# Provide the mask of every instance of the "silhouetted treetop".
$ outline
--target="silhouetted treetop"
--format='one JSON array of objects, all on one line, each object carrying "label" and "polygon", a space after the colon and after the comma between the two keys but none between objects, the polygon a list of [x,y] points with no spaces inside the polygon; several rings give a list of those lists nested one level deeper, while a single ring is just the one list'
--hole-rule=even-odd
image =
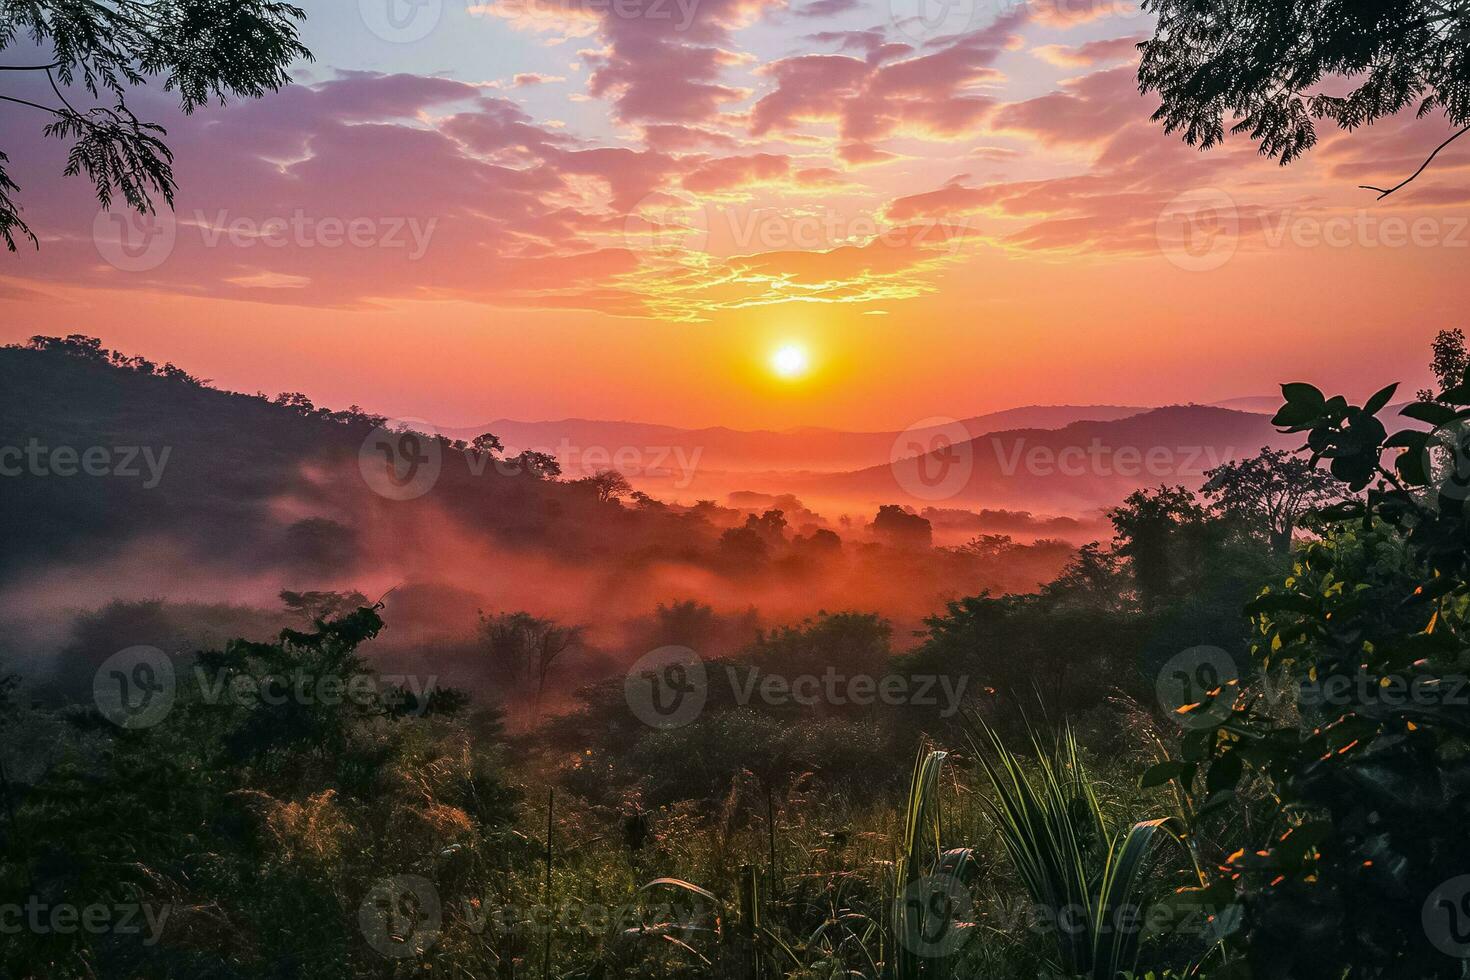
[{"label": "silhouetted treetop", "polygon": [[[44,98],[29,87],[11,87],[22,95],[0,94],[15,112],[36,111],[50,115],[43,134],[72,142],[64,175],[87,174],[104,209],[119,194],[129,209],[150,214],[158,196],[172,206],[175,183],[163,126],[140,120],[126,105],[128,90],[159,78],[165,91],[176,92],[186,114],[214,99],[223,104],[229,96],[256,99],[289,83],[287,69],[296,58],[312,58],[298,38],[298,23],[306,15],[300,7],[274,0],[236,0],[226,3],[189,0],[9,0],[0,7],[0,51],[22,37],[42,53],[36,62],[0,67],[19,83],[24,77],[44,74],[51,90]],[[0,151],[0,235],[12,252],[17,234],[38,244],[10,195],[19,189],[2,167],[8,158]],[[84,105],[77,95],[112,100],[113,106]]]},{"label": "silhouetted treetop", "polygon": [[[1441,112],[1452,126],[1470,128],[1470,13],[1463,4],[1436,0],[1399,0],[1388,4],[1357,0],[1144,0],[1144,8],[1159,17],[1153,37],[1144,43],[1138,77],[1142,93],[1157,92],[1164,102],[1154,116],[1170,133],[1181,132],[1186,142],[1206,149],[1224,141],[1228,116],[1231,132],[1248,134],[1264,153],[1286,164],[1316,145],[1315,120],[1328,119],[1348,131],[1413,106],[1421,116]],[[1352,85],[1344,95],[1329,94],[1323,82],[1346,79]],[[1370,188],[1385,196],[1404,184],[1391,188]]]}]

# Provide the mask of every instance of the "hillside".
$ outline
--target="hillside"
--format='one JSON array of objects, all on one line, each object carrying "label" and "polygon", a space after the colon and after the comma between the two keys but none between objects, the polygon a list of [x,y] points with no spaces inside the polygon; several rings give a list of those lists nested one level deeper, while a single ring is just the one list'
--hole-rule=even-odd
[{"label": "hillside", "polygon": [[[750,431],[721,427],[688,429],[643,423],[576,419],[536,422],[500,419],[486,426],[514,449],[532,448],[556,454],[564,464],[574,467],[590,448],[611,454],[622,448],[637,450],[650,464],[661,450],[662,466],[674,468],[682,461],[696,461],[701,470],[724,473],[786,471],[850,470],[888,459],[900,437],[922,436],[931,429],[921,427],[913,432],[889,431],[861,432],[812,427],[779,431],[761,430]],[[1008,428],[1054,429],[1083,420],[1111,420],[1147,411],[1142,407],[1109,405],[1089,406],[1023,406],[964,419],[961,423],[973,437]]]},{"label": "hillside", "polygon": [[[0,581],[46,566],[106,561],[131,544],[166,541],[176,560],[252,573],[271,571],[286,575],[343,574],[390,556],[397,568],[413,552],[403,542],[425,538],[428,523],[471,526],[475,535],[508,546],[538,545],[575,557],[613,551],[623,533],[646,543],[660,541],[659,526],[674,519],[635,511],[604,512],[596,533],[577,515],[592,503],[571,488],[497,466],[477,466],[473,458],[445,446],[433,491],[413,500],[391,500],[372,492],[360,473],[360,458],[378,420],[358,411],[335,412],[208,388],[179,372],[170,377],[52,351],[0,348],[0,389],[7,393],[0,411],[0,446],[33,447],[42,469],[22,459],[20,472],[4,479],[7,547],[0,559]],[[94,470],[107,469],[107,475],[87,475],[80,463],[90,451]]]},{"label": "hillside", "polygon": [[[948,598],[981,590],[1025,591],[1054,576],[1069,555],[1068,544],[1026,542],[1059,529],[1024,515],[992,515],[1032,530],[1013,546],[988,554],[963,554],[884,541],[869,528],[876,506],[839,524],[800,506],[755,495],[743,506],[670,506],[655,499],[601,495],[589,481],[546,479],[504,453],[492,460],[446,440],[425,439],[414,451],[434,458],[411,471],[429,479],[407,498],[385,482],[385,443],[399,438],[358,408],[336,412],[293,398],[216,391],[183,373],[96,350],[4,348],[0,350],[0,441],[17,467],[3,481],[6,547],[0,559],[0,589],[10,615],[47,615],[102,605],[114,598],[273,604],[279,590],[355,589],[372,596],[435,583],[468,597],[425,628],[473,629],[475,608],[524,609],[570,621],[597,623],[610,643],[622,627],[663,603],[693,598],[732,615],[757,606],[778,621],[799,619],[825,608],[875,608],[908,626],[941,609]],[[757,533],[743,528],[748,516],[784,507],[791,518]],[[958,527],[936,543],[959,543],[982,529]]]},{"label": "hillside", "polygon": [[1205,471],[1229,459],[1252,455],[1263,447],[1294,448],[1296,437],[1279,435],[1268,416],[1194,404],[1155,409],[1112,421],[1079,421],[1055,430],[1027,428],[993,432],[952,447],[943,442],[929,453],[846,473],[814,477],[799,482],[799,492],[871,500],[906,496],[922,501],[1028,509],[1077,514],[1112,505],[1138,487],[1175,483],[1197,488]]}]

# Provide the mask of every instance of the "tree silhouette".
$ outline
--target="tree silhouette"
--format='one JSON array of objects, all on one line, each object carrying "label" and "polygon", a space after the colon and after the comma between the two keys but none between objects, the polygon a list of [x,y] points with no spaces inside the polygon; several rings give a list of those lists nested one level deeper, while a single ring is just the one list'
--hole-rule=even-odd
[{"label": "tree silhouette", "polygon": [[[127,107],[128,90],[160,77],[165,90],[176,92],[186,114],[214,99],[224,104],[229,96],[257,98],[290,82],[286,69],[295,58],[312,58],[298,39],[298,22],[306,16],[301,8],[274,0],[236,0],[227,4],[194,0],[15,0],[0,7],[0,51],[22,37],[44,53],[38,63],[0,66],[14,77],[44,75],[51,92],[44,103],[26,87],[25,96],[0,94],[0,101],[50,114],[44,135],[71,141],[65,175],[87,174],[104,209],[119,195],[130,210],[151,214],[157,197],[172,207],[175,183],[163,126],[141,120]],[[6,155],[0,151],[0,235],[14,252],[17,234],[39,245],[11,195],[20,189],[5,172]],[[111,98],[113,105],[76,106],[78,89],[92,99]]]},{"label": "tree silhouette", "polygon": [[1135,491],[1107,514],[1116,532],[1115,553],[1130,561],[1139,598],[1145,609],[1154,608],[1186,590],[1192,574],[1198,571],[1201,552],[1201,540],[1208,530],[1206,511],[1184,487],[1162,486],[1156,489]]},{"label": "tree silhouette", "polygon": [[932,546],[933,538],[931,521],[909,512],[899,505],[880,505],[871,527],[873,535],[895,547],[924,549]]},{"label": "tree silhouette", "polygon": [[[1440,330],[1431,345],[1432,356],[1431,369],[1438,383],[1440,392],[1449,391],[1460,384],[1470,363],[1470,352],[1467,352],[1466,341],[1463,331],[1457,328],[1452,330]],[[1418,400],[1427,402],[1436,401],[1439,396],[1434,390],[1422,389],[1417,394]]]},{"label": "tree silhouette", "polygon": [[614,470],[602,470],[590,476],[572,482],[572,486],[589,491],[600,502],[606,503],[619,499],[632,493],[633,489],[626,477]]},{"label": "tree silhouette", "polygon": [[[1249,134],[1264,153],[1286,164],[1316,145],[1315,119],[1328,119],[1348,131],[1416,105],[1420,117],[1439,112],[1459,130],[1432,153],[1419,170],[1392,188],[1366,187],[1384,198],[1417,177],[1443,148],[1470,129],[1470,62],[1465,37],[1470,27],[1470,10],[1459,0],[1399,0],[1390,4],[1347,0],[1144,0],[1143,7],[1158,16],[1154,37],[1143,43],[1138,79],[1142,93],[1157,92],[1164,101],[1153,117],[1170,133],[1182,132],[1186,143],[1208,149],[1224,140],[1226,115],[1236,119],[1229,132]],[[1326,79],[1350,79],[1355,86],[1344,96],[1314,90]]]},{"label": "tree silhouette", "polygon": [[555,620],[533,616],[525,611],[487,616],[481,612],[479,630],[481,646],[489,659],[492,670],[506,687],[530,694],[532,700],[528,706],[529,721],[533,726],[538,718],[545,687],[555,662],[582,637],[582,628],[561,626]]},{"label": "tree silhouette", "polygon": [[470,448],[479,454],[491,455],[504,451],[504,447],[498,436],[491,432],[487,432],[476,436],[469,444]]},{"label": "tree silhouette", "polygon": [[1340,483],[1305,459],[1264,447],[1260,453],[1249,459],[1231,461],[1206,472],[1207,481],[1202,489],[1204,494],[1214,499],[1217,507],[1224,516],[1236,520],[1250,532],[1260,534],[1270,541],[1275,552],[1284,555],[1290,551],[1293,533],[1303,512],[1340,498],[1343,489]]}]

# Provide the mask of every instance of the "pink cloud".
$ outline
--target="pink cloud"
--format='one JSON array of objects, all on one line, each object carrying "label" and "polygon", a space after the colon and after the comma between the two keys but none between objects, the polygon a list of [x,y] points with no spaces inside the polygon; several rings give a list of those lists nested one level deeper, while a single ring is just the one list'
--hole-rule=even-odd
[{"label": "pink cloud", "polygon": [[1033,49],[1032,53],[1043,60],[1060,67],[1069,68],[1092,67],[1102,64],[1119,61],[1135,61],[1138,57],[1137,44],[1146,38],[1141,35],[1091,41],[1077,46],[1069,46],[1054,44],[1040,46]]},{"label": "pink cloud", "polygon": [[758,153],[746,156],[734,156],[710,161],[682,178],[682,186],[689,190],[699,192],[717,192],[729,190],[753,183],[764,182],[786,177],[790,172],[790,157],[765,153]]},{"label": "pink cloud", "polygon": [[893,60],[875,59],[870,54],[884,47],[871,32],[837,32],[818,36],[848,47],[867,48],[871,57],[862,61],[846,55],[803,55],[774,62],[762,72],[775,80],[776,86],[756,103],[751,115],[751,130],[755,136],[799,130],[804,123],[835,122],[844,148],[839,152],[848,163],[876,162],[889,157],[874,144],[901,133],[948,139],[975,132],[997,103],[993,96],[976,91],[977,87],[1000,83],[1004,77],[993,64],[1015,41],[1015,30],[1027,20],[1028,12],[1020,7],[983,29],[935,40],[922,52]]}]

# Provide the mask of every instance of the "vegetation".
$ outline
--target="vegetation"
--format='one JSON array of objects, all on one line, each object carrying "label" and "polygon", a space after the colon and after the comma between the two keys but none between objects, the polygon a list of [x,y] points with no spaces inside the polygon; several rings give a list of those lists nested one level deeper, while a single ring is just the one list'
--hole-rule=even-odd
[{"label": "vegetation", "polygon": [[[1113,541],[1086,546],[1040,591],[958,598],[905,649],[883,616],[844,610],[769,629],[690,600],[664,604],[629,630],[638,648],[723,650],[669,666],[595,665],[593,629],[522,611],[476,612],[473,638],[453,655],[479,665],[466,692],[402,673],[382,639],[384,606],[350,592],[287,590],[276,634],[172,655],[108,651],[113,629],[188,639],[166,605],[117,604],[79,620],[63,667],[77,679],[0,680],[0,929],[9,927],[0,970],[21,978],[374,976],[946,980],[974,977],[1463,980],[1470,955],[1463,915],[1470,873],[1466,615],[1470,605],[1465,425],[1470,419],[1470,371],[1401,410],[1413,426],[1391,434],[1383,422],[1393,385],[1359,404],[1291,383],[1275,423],[1304,437],[1302,461],[1269,451],[1215,470],[1199,493],[1171,486],[1136,492],[1112,511]],[[648,680],[700,698],[697,711],[668,725],[640,713],[633,689]],[[778,555],[791,544],[782,512],[770,509],[729,527]],[[586,684],[553,710],[548,699],[557,666],[580,657]],[[567,488],[588,506],[643,510],[643,504]],[[213,629],[236,629],[238,609],[194,610]],[[942,552],[906,538],[900,549],[927,561]],[[441,610],[458,599],[442,592],[418,601]],[[91,914],[99,928],[62,928]],[[329,688],[355,697],[304,697]]]},{"label": "vegetation", "polygon": [[[158,78],[165,90],[176,93],[184,113],[214,101],[225,102],[228,97],[257,98],[289,83],[288,67],[298,58],[310,59],[310,52],[298,41],[298,25],[305,15],[301,8],[276,0],[241,0],[229,3],[150,2],[79,0],[19,0],[0,8],[0,52],[21,40],[41,52],[38,63],[4,66],[14,94],[0,94],[0,101],[48,114],[45,136],[71,141],[65,175],[87,174],[104,209],[119,195],[127,207],[141,214],[153,214],[157,197],[172,207],[175,184],[163,126],[139,119],[126,104],[130,90]],[[19,235],[39,244],[11,195],[20,189],[5,173],[6,155],[0,151],[0,236],[13,252]],[[111,99],[114,105],[75,106],[78,92],[92,99]],[[43,75],[49,88],[26,87],[25,80]]]},{"label": "vegetation", "polygon": [[[1154,115],[1170,133],[1181,132],[1187,143],[1209,149],[1224,140],[1228,116],[1233,134],[1248,134],[1264,153],[1288,163],[1317,144],[1315,120],[1326,119],[1348,132],[1411,108],[1421,116],[1440,114],[1458,130],[1413,174],[1390,188],[1367,187],[1385,198],[1416,178],[1446,145],[1470,130],[1470,62],[1464,50],[1470,15],[1463,4],[1441,0],[1410,0],[1389,4],[1358,3],[1353,0],[1144,0],[1143,8],[1159,18],[1152,37],[1143,43],[1138,78],[1142,92],[1157,92],[1164,102]],[[1346,94],[1331,94],[1331,81],[1351,80]]]}]

